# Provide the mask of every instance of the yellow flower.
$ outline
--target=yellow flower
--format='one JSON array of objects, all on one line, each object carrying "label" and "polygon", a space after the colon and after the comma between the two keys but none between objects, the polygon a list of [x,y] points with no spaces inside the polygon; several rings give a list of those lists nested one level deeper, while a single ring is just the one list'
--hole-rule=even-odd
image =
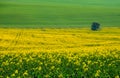
[{"label": "yellow flower", "polygon": [[[8,75],[6,78],[10,78]],[[2,77],[0,76],[0,78],[4,78]]]},{"label": "yellow flower", "polygon": [[18,70],[15,70],[16,75],[18,72]]},{"label": "yellow flower", "polygon": [[85,66],[87,66],[85,62],[81,63],[83,64],[83,69],[87,67]]},{"label": "yellow flower", "polygon": [[102,71],[98,70],[97,71],[95,75],[95,77],[99,77],[100,76],[100,72]]},{"label": "yellow flower", "polygon": [[5,62],[4,63],[3,61],[2,66],[6,66],[10,64],[9,63],[8,61]]},{"label": "yellow flower", "polygon": [[91,62],[91,60],[86,61],[88,62],[89,65]]},{"label": "yellow flower", "polygon": [[38,68],[39,72],[42,68],[40,65]]},{"label": "yellow flower", "polygon": [[76,65],[80,65],[80,62],[78,60],[73,63]]},{"label": "yellow flower", "polygon": [[116,76],[114,77],[116,78],[120,78],[120,76],[118,75]]},{"label": "yellow flower", "polygon": [[56,66],[52,66],[51,69],[53,70],[55,67]]},{"label": "yellow flower", "polygon": [[14,73],[10,76],[15,76],[15,73]]},{"label": "yellow flower", "polygon": [[59,77],[57,78],[63,78],[63,74],[61,74],[57,76]]},{"label": "yellow flower", "polygon": [[27,76],[28,74],[27,69],[23,74],[23,76]]},{"label": "yellow flower", "polygon": [[40,62],[39,61],[39,65],[42,65],[44,63]]},{"label": "yellow flower", "polygon": [[21,78],[19,75],[17,78]]},{"label": "yellow flower", "polygon": [[56,62],[59,64],[61,64],[61,59],[60,59]]},{"label": "yellow flower", "polygon": [[85,72],[89,70],[88,69],[87,67],[85,68],[84,69]]}]

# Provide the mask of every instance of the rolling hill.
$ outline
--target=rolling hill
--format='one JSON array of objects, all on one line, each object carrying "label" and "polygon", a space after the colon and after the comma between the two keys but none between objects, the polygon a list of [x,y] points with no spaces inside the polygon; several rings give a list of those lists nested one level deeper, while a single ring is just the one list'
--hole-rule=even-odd
[{"label": "rolling hill", "polygon": [[34,26],[41,27],[66,27],[70,26],[77,27],[90,26],[92,22],[96,21],[102,24],[102,26],[120,26],[120,1],[118,0],[80,0],[33,0],[35,1],[31,0],[1,0],[0,3],[0,27],[8,26],[13,27],[32,27]]}]

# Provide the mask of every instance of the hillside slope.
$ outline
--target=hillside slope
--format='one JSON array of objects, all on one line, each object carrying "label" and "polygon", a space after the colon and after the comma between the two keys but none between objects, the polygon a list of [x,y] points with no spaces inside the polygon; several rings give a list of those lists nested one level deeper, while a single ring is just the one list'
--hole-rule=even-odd
[{"label": "hillside slope", "polygon": [[89,26],[92,22],[96,21],[101,23],[104,26],[120,26],[120,1],[118,0],[113,1],[111,0],[74,0],[33,0],[14,0],[8,1],[10,0],[1,0],[0,3],[0,24],[1,28],[3,25],[21,25],[19,26],[26,25],[30,25],[35,26],[33,25],[42,26]]}]

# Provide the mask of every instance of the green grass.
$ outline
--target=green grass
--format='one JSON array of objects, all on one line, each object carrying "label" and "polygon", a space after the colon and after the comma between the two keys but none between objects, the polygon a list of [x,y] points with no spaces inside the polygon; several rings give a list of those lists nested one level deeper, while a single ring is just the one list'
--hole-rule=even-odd
[{"label": "green grass", "polygon": [[50,0],[52,1],[47,0],[43,1],[44,0],[34,0],[36,1],[28,0],[17,0],[19,1],[14,0],[8,1],[10,0],[1,0],[0,3],[0,27],[9,27],[7,26],[14,27],[34,27],[56,27],[64,27],[68,26],[77,27],[90,26],[92,22],[96,21],[102,24],[102,26],[120,26],[120,5],[120,1],[117,0],[113,2],[112,0],[105,0],[107,1],[101,0],[97,1],[91,0],[85,0],[87,1],[81,0],[76,0],[72,1],[66,0]]}]

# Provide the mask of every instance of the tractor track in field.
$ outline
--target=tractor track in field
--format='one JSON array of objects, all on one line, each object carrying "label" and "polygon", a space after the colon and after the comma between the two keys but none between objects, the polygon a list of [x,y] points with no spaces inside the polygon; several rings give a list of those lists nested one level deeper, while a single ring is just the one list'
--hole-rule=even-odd
[{"label": "tractor track in field", "polygon": [[14,48],[14,46],[16,46],[17,45],[19,40],[20,40],[22,35],[23,35],[23,31],[19,31],[16,35],[15,37],[9,44],[6,48],[6,50],[10,50]]}]

